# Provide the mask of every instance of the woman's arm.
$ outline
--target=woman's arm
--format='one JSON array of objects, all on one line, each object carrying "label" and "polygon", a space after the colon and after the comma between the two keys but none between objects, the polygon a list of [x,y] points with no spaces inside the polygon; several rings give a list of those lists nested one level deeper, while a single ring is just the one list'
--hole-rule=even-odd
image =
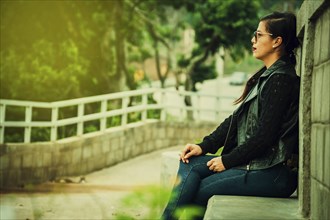
[{"label": "woman's arm", "polygon": [[203,154],[210,153],[216,153],[219,148],[223,146],[226,139],[229,129],[230,127],[231,132],[235,131],[236,133],[236,118],[234,114],[233,114],[228,117],[210,134],[204,137],[202,142],[198,144],[202,149],[203,153]]}]

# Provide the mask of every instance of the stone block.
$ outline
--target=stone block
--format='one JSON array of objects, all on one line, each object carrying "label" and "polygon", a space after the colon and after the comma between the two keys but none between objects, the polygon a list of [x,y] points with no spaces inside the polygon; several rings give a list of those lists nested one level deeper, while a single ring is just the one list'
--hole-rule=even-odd
[{"label": "stone block", "polygon": [[223,219],[252,220],[260,219],[264,220],[269,219],[285,219],[289,220],[298,219],[304,220],[298,213],[298,200],[295,198],[271,198],[263,197],[241,196],[230,196],[220,195],[218,196],[214,196],[209,199],[206,212],[204,216],[204,220],[212,220],[216,219],[220,220]]},{"label": "stone block", "polygon": [[0,156],[0,170],[5,170],[9,168],[10,161],[9,159],[9,155],[4,155]]},{"label": "stone block", "polygon": [[312,122],[319,122],[322,120],[321,118],[322,100],[319,100],[323,98],[322,92],[323,74],[323,70],[322,66],[317,66],[319,67],[315,67],[313,73],[312,88],[312,92],[311,103],[312,101],[311,112]]},{"label": "stone block", "polygon": [[69,151],[65,152],[67,153],[61,153],[60,158],[60,164],[63,165],[72,164],[73,154],[73,150]]},{"label": "stone block", "polygon": [[21,170],[21,175],[20,175],[22,180],[27,183],[31,183],[31,181],[33,178],[33,173],[36,168],[24,168],[22,169]]},{"label": "stone block", "polygon": [[0,188],[2,188],[6,186],[8,185],[6,184],[8,179],[8,170],[0,170]]},{"label": "stone block", "polygon": [[115,155],[113,152],[108,152],[106,156],[106,166],[110,166],[116,164]]},{"label": "stone block", "polygon": [[151,139],[152,138],[151,129],[149,128],[145,128],[144,131],[144,135],[143,133],[144,137],[144,140],[147,141]]},{"label": "stone block", "polygon": [[110,148],[111,139],[107,136],[105,135],[102,140],[102,152],[105,153],[109,152],[111,147]]},{"label": "stone block", "polygon": [[80,170],[81,174],[89,173],[88,172],[88,165],[86,160],[85,160],[81,162],[80,166]]},{"label": "stone block", "polygon": [[34,158],[35,167],[39,168],[43,167],[43,154],[40,152],[35,152],[33,156]]},{"label": "stone block", "polygon": [[32,153],[34,152],[31,152],[29,153],[24,154],[23,158],[22,156],[22,168],[28,168],[33,167],[34,161],[33,155]]},{"label": "stone block", "polygon": [[166,136],[169,140],[170,139],[176,136],[176,135],[175,131],[173,127],[168,126],[166,129]]},{"label": "stone block", "polygon": [[102,155],[102,146],[100,141],[95,141],[92,146],[93,154],[94,158],[95,157]]},{"label": "stone block", "polygon": [[8,154],[8,145],[6,144],[0,144],[0,156],[5,155],[7,152]]},{"label": "stone block", "polygon": [[163,147],[174,146],[170,144],[170,139],[166,138],[168,139],[165,139],[161,142],[163,142]]},{"label": "stone block", "polygon": [[115,161],[118,162],[122,162],[124,159],[124,154],[123,150],[119,150],[115,151]]},{"label": "stone block", "polygon": [[84,159],[84,160],[92,157],[93,155],[93,151],[92,147],[94,146],[91,145],[87,145],[83,147],[82,150],[82,159]]},{"label": "stone block", "polygon": [[147,141],[146,146],[147,144],[147,151],[150,152],[154,150],[155,148],[155,143],[152,141]]},{"label": "stone block", "polygon": [[158,135],[159,133],[158,137],[161,139],[165,139],[166,137],[166,127],[165,129],[162,125],[162,127],[157,129]]},{"label": "stone block", "polygon": [[105,167],[106,165],[106,157],[105,155],[101,155],[97,157],[94,161],[94,168],[97,170],[99,170]]},{"label": "stone block", "polygon": [[119,140],[119,142],[118,149],[122,149],[125,148],[126,144],[126,142],[127,138],[131,138],[126,136],[121,136]]},{"label": "stone block", "polygon": [[325,126],[325,133],[324,150],[324,159],[325,157],[324,166],[324,183],[329,189],[330,187],[330,159],[329,161],[330,155],[330,126],[329,124]]},{"label": "stone block", "polygon": [[20,154],[12,154],[10,157],[10,162],[9,160],[10,166],[10,168],[15,169],[20,169],[22,166],[22,155]]},{"label": "stone block", "polygon": [[142,154],[143,153],[143,149],[142,149],[141,145],[134,145],[132,148],[132,157],[135,157]]},{"label": "stone block", "polygon": [[117,138],[110,139],[109,144],[110,151],[116,150],[119,149],[120,145],[120,139],[119,137],[115,137]]},{"label": "stone block", "polygon": [[134,137],[135,143],[139,144],[142,143],[143,143],[144,139],[144,129],[138,129],[140,130],[136,130],[135,133],[135,139]]},{"label": "stone block", "polygon": [[320,58],[320,62],[325,62],[325,61],[330,59],[330,49],[329,51],[330,45],[330,23],[329,25],[330,17],[330,10],[326,10],[321,16],[319,19],[318,23],[321,23],[321,34],[320,38],[321,38]]},{"label": "stone block", "polygon": [[320,21],[316,22],[315,29],[314,46],[314,65],[319,65],[321,62],[320,56],[322,47],[321,43],[322,27],[322,22],[319,20]]},{"label": "stone block", "polygon": [[[330,59],[328,59],[327,63],[323,65],[322,88],[322,95],[323,96],[319,97],[321,103],[321,107],[320,118],[322,122],[330,123],[330,100],[329,96],[330,92]],[[326,51],[330,51],[329,49]]]},{"label": "stone block", "polygon": [[[10,169],[12,170],[8,170],[5,183],[7,186],[14,187],[18,186],[22,181],[21,182],[22,177],[21,179],[21,174],[23,174],[23,171],[22,171],[18,169]],[[32,174],[31,172],[28,172],[27,175],[29,179],[30,179],[30,178]]]},{"label": "stone block", "polygon": [[133,156],[132,147],[129,145],[127,145],[124,149],[124,158],[127,159],[132,157]]},{"label": "stone block", "polygon": [[321,181],[323,178],[323,174],[324,154],[324,126],[319,124],[313,124],[312,126],[311,147],[311,176],[312,176]]},{"label": "stone block", "polygon": [[90,159],[85,162],[87,166],[87,171],[85,172],[89,173],[95,170],[94,163],[94,159]]},{"label": "stone block", "polygon": [[82,148],[76,148],[72,150],[72,162],[73,164],[77,164],[81,162],[82,160]]},{"label": "stone block", "polygon": [[330,209],[325,207],[326,204],[330,204],[330,189],[326,187],[325,187],[316,180],[312,178],[311,183],[311,210],[311,219],[330,219]]},{"label": "stone block", "polygon": [[43,157],[42,166],[45,167],[51,167],[52,165],[52,154],[48,152],[42,152],[42,159]]},{"label": "stone block", "polygon": [[163,147],[163,143],[162,140],[158,139],[153,143],[155,143],[154,147],[156,147],[152,150],[158,149],[161,149]]},{"label": "stone block", "polygon": [[35,168],[37,169],[33,169],[33,173],[32,180],[33,183],[38,183],[46,180],[48,178],[46,178],[47,176],[44,168]]}]

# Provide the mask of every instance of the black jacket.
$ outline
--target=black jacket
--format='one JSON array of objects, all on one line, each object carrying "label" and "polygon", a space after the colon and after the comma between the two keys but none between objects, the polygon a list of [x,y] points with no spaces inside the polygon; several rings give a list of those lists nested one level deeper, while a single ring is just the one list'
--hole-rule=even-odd
[{"label": "black jacket", "polygon": [[226,119],[218,127],[214,132],[204,138],[200,145],[204,153],[215,153],[220,147],[224,146],[222,153],[222,160],[224,165],[227,169],[240,166],[245,166],[249,169],[264,169],[286,161],[290,158],[293,152],[298,152],[298,119],[299,97],[299,78],[296,74],[294,67],[289,61],[287,57],[282,57],[267,69],[263,68],[263,72],[256,85],[238,108]]}]

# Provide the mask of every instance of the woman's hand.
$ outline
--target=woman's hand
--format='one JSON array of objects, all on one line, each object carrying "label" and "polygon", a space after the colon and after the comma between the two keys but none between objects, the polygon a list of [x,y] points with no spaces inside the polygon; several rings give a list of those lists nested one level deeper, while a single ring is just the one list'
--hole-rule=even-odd
[{"label": "woman's hand", "polygon": [[187,144],[184,148],[181,154],[180,155],[180,161],[181,159],[183,163],[189,163],[189,158],[192,156],[197,156],[202,154],[202,150],[200,146],[195,144]]},{"label": "woman's hand", "polygon": [[215,172],[221,172],[225,170],[226,170],[226,169],[223,164],[222,161],[221,157],[218,157],[214,158],[207,162],[207,167],[208,165],[209,169]]}]

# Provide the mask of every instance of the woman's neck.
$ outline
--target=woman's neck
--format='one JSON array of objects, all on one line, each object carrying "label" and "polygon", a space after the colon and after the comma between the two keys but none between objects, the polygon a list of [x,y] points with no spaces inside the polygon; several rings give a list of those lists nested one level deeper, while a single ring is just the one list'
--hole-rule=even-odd
[{"label": "woman's neck", "polygon": [[277,53],[271,53],[273,54],[268,54],[270,55],[266,58],[268,59],[263,60],[264,64],[265,65],[267,69],[279,59],[283,54]]}]

